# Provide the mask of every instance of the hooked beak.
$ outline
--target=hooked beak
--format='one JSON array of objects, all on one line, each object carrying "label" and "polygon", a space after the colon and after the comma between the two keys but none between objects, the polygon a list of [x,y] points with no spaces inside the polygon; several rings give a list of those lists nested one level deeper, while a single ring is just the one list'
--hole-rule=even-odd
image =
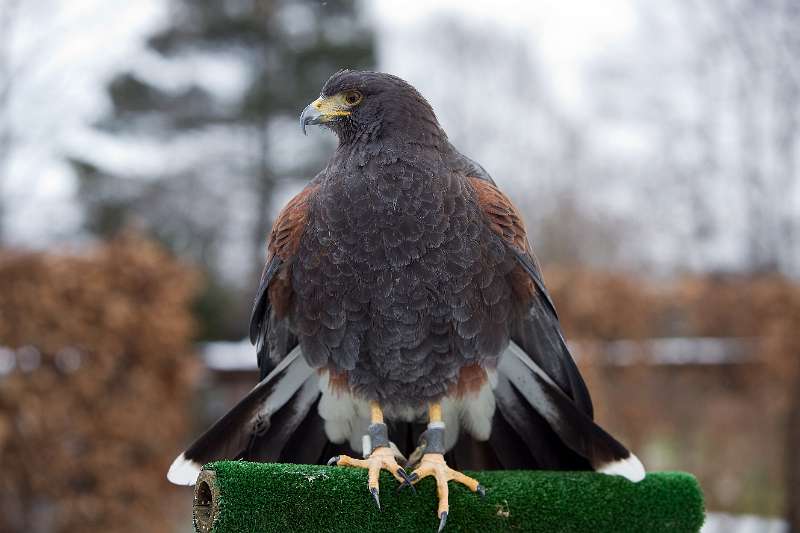
[{"label": "hooked beak", "polygon": [[309,125],[321,124],[324,120],[325,116],[321,110],[320,99],[318,99],[307,106],[300,115],[300,124],[304,135],[307,135],[306,126]]},{"label": "hooked beak", "polygon": [[351,113],[341,94],[331,96],[322,96],[307,106],[300,115],[300,123],[304,134],[306,134],[306,125],[312,125],[326,123],[341,117],[350,115]]}]

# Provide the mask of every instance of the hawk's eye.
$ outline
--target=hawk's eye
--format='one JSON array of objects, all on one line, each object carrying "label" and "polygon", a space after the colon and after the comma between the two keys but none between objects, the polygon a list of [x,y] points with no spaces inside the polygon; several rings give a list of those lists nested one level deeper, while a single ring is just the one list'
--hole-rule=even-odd
[{"label": "hawk's eye", "polygon": [[362,99],[362,95],[360,92],[353,90],[354,91],[349,91],[344,94],[344,99],[347,104],[351,106],[357,105]]}]

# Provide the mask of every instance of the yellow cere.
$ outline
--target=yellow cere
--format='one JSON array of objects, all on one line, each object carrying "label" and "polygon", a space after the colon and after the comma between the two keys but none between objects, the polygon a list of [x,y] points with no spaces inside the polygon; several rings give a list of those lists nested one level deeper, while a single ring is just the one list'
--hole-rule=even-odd
[{"label": "yellow cere", "polygon": [[344,101],[344,96],[342,93],[329,97],[320,97],[311,104],[315,108],[325,117],[345,116],[352,114],[347,110],[348,104]]}]

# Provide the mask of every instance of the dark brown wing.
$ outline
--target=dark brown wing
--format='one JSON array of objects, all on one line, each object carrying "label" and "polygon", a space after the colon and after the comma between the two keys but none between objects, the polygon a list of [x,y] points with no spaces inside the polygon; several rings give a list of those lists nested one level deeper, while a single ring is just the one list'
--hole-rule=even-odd
[{"label": "dark brown wing", "polygon": [[316,178],[304,189],[289,201],[281,211],[273,224],[268,241],[268,257],[255,298],[250,320],[250,341],[257,346],[259,366],[262,380],[280,360],[296,346],[297,340],[289,330],[286,318],[294,293],[291,284],[291,271],[295,255],[308,222],[310,202],[319,185]]},{"label": "dark brown wing", "polygon": [[527,307],[527,311],[511,323],[511,339],[519,346],[545,371],[585,414],[592,418],[593,410],[591,400],[585,384],[565,343],[553,302],[544,284],[540,268],[531,248],[522,216],[511,200],[489,180],[472,176],[469,180],[475,191],[477,200],[483,211],[492,230],[503,238],[508,248],[516,257],[518,265],[511,273],[514,292],[518,301]]}]

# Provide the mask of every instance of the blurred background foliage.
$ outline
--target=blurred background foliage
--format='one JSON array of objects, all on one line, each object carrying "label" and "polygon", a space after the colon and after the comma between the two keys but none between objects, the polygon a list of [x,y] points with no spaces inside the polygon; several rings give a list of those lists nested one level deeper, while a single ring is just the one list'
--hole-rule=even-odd
[{"label": "blurred background foliage", "polygon": [[126,234],[85,255],[69,256],[35,253],[0,252],[0,336],[4,361],[11,349],[16,351],[17,370],[0,377],[0,454],[4,471],[0,485],[0,528],[4,531],[170,531],[174,499],[164,497],[164,469],[168,467],[173,450],[181,445],[187,428],[186,406],[200,365],[192,355],[193,322],[188,306],[198,285],[198,274],[150,241]]},{"label": "blurred background foliage", "polygon": [[[787,517],[769,527],[800,531],[800,171],[800,4],[789,0],[678,0],[663,4],[646,0],[446,2],[251,0],[145,0],[124,5],[99,1],[0,0],[0,465],[0,531],[187,531],[189,494],[165,483],[166,466],[192,433],[233,404],[256,380],[252,350],[243,339],[271,219],[288,198],[321,169],[335,142],[316,129],[303,139],[296,122],[299,113],[338,68],[374,68],[401,75],[428,97],[455,146],[482,163],[523,211],[562,321],[595,398],[599,419],[632,446],[652,469],[689,469],[702,481],[710,510]],[[728,521],[713,531],[736,530]]]}]

